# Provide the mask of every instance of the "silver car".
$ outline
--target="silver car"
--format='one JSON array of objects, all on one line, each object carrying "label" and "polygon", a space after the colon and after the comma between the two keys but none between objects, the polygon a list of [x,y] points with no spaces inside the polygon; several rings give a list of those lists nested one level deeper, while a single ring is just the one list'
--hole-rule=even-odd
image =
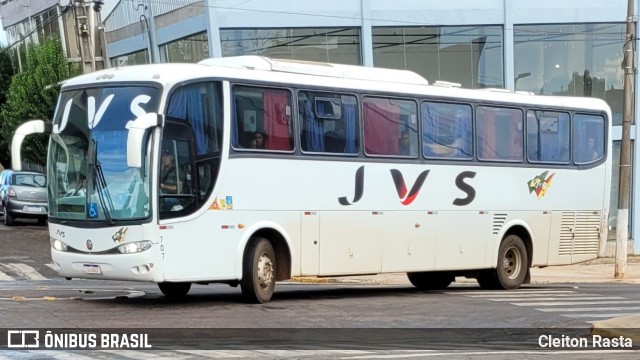
[{"label": "silver car", "polygon": [[4,224],[8,226],[14,225],[14,218],[36,218],[41,225],[46,223],[48,212],[46,180],[46,175],[42,173],[31,171],[21,171],[5,170],[0,173],[0,214],[4,214]]}]

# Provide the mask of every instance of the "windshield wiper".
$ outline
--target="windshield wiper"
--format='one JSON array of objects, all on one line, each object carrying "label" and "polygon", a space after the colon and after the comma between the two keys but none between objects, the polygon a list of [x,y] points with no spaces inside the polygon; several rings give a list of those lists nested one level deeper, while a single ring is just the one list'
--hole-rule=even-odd
[{"label": "windshield wiper", "polygon": [[[113,209],[113,203],[110,195],[108,191],[106,181],[101,166],[98,162],[97,157],[98,142],[92,139],[89,151],[88,161],[91,168],[93,182],[96,186],[96,191],[107,222],[109,225],[113,225],[114,223],[110,213],[110,209]],[[108,202],[105,201],[105,192]]]},{"label": "windshield wiper", "polygon": [[[101,165],[96,163],[94,166],[94,172],[96,176],[97,192],[108,224],[113,226],[114,222],[109,211],[114,208],[113,202],[109,192]],[[106,196],[107,201],[104,200]]]}]

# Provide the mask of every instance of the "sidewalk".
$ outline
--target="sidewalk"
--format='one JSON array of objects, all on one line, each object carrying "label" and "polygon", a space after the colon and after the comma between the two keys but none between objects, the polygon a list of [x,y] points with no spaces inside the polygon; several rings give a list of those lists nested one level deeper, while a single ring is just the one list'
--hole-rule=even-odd
[{"label": "sidewalk", "polygon": [[[615,263],[615,258],[602,258],[587,262],[578,264],[531,269],[531,284],[577,283],[607,283],[640,284],[640,257],[628,257],[624,278],[620,279],[614,279]],[[640,344],[640,314],[593,322],[591,333],[606,337],[612,337],[616,338],[620,336],[631,338],[634,344]],[[325,283],[363,284],[376,285],[411,285],[405,273],[391,273],[388,274],[326,278],[306,277],[295,277],[290,280],[296,282]],[[456,283],[470,284],[477,284],[476,279],[467,279],[463,277],[456,277]]]}]

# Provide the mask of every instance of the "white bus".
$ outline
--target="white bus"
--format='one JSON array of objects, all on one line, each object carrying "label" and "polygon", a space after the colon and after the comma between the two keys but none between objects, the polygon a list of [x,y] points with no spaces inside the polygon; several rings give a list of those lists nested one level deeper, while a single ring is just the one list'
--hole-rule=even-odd
[{"label": "white bus", "polygon": [[227,283],[240,288],[248,301],[264,303],[271,299],[276,282],[296,276],[331,276],[406,272],[411,283],[421,289],[444,289],[458,276],[476,277],[481,287],[513,289],[528,281],[530,267],[576,263],[596,258],[603,249],[607,234],[611,165],[611,111],[604,101],[592,98],[538,96],[504,91],[462,89],[448,82],[429,85],[425,79],[408,71],[280,60],[251,56],[204,60],[198,64],[165,64],[113,68],[69,79],[63,86],[53,120],[49,126],[37,119],[18,128],[13,144],[14,168],[19,168],[21,139],[29,133],[51,130],[48,154],[49,227],[53,262],[62,277],[156,282],[167,297],[186,296],[192,284]]}]

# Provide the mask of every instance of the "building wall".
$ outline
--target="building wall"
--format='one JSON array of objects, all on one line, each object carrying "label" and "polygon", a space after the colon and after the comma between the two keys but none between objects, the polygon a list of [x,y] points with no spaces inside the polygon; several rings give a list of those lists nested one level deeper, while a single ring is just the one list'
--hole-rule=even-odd
[{"label": "building wall", "polygon": [[[359,56],[361,65],[371,66],[380,61],[380,50],[374,47],[374,38],[380,35],[380,27],[397,28],[398,32],[433,27],[459,27],[470,32],[472,27],[497,26],[502,32],[502,62],[497,76],[494,68],[492,75],[503,87],[513,90],[535,90],[543,94],[587,95],[593,91],[595,96],[606,98],[616,113],[620,112],[621,75],[617,71],[621,55],[614,52],[605,59],[598,59],[588,54],[592,46],[606,46],[606,39],[598,38],[608,30],[596,29],[600,35],[586,39],[579,38],[589,24],[611,24],[611,40],[616,48],[624,37],[627,0],[537,0],[488,0],[484,1],[468,0],[447,1],[431,0],[328,0],[317,2],[296,2],[280,0],[244,2],[235,0],[204,0],[190,3],[189,10],[169,11],[157,18],[156,25],[170,31],[158,31],[156,48],[168,47],[180,40],[180,46],[191,45],[189,36],[206,31],[208,56],[218,57],[236,52],[228,47],[255,50],[254,44],[248,47],[240,42],[247,37],[241,31],[254,30],[255,35],[268,28],[279,37],[300,40],[297,33],[304,29],[353,28],[359,32]],[[640,165],[640,146],[633,146],[633,192],[631,201],[633,252],[640,255],[640,179],[636,170]],[[568,31],[563,42],[554,43],[549,39],[539,39],[528,44],[523,34],[546,28],[565,23],[554,31]],[[149,44],[121,39],[108,46],[112,57],[144,50]],[[518,57],[519,51],[535,51],[536,46],[540,49],[536,56],[540,59],[535,68],[538,74],[527,75],[527,64]],[[578,66],[589,68],[606,66],[610,80],[601,75],[593,80],[594,84],[585,85],[592,77]],[[615,114],[613,132],[614,158],[618,157],[621,132],[619,117]],[[480,59],[460,60],[451,55],[449,62],[459,67],[479,68]],[[571,50],[554,52],[548,50],[550,46],[568,46]],[[471,55],[475,50],[463,43],[458,50]],[[411,68],[410,57],[404,55],[405,64],[396,64],[400,68]],[[613,197],[617,199],[617,177],[614,171]],[[638,136],[638,128],[633,124],[631,135],[633,142]],[[296,55],[292,49],[291,56],[309,57],[309,52]],[[635,0],[636,15],[640,6],[640,0]],[[152,8],[160,3],[153,0],[148,1]],[[471,81],[471,87],[485,86]],[[601,81],[607,81],[602,89],[598,91]],[[443,36],[441,32],[435,34],[436,39]],[[398,55],[394,54],[389,61],[394,61]],[[611,215],[615,216],[616,209],[612,208]],[[573,58],[576,53],[580,55],[578,60]],[[318,51],[318,60],[324,60]],[[569,83],[573,86],[569,94]]]}]

